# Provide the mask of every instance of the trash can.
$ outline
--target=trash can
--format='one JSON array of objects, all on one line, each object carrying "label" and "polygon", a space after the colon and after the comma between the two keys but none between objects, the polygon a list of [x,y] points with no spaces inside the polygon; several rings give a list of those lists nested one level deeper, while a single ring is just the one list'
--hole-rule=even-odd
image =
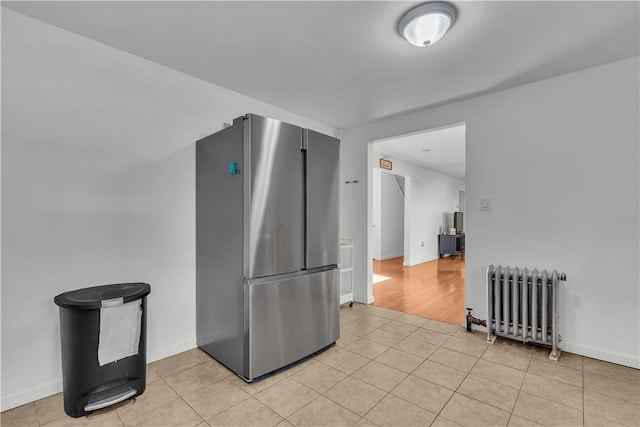
[{"label": "trash can", "polygon": [[62,362],[64,407],[66,413],[72,417],[84,416],[94,411],[137,396],[144,392],[146,383],[146,297],[150,292],[150,285],[145,283],[122,283],[85,288],[63,293],[55,297],[54,301],[59,307]]}]

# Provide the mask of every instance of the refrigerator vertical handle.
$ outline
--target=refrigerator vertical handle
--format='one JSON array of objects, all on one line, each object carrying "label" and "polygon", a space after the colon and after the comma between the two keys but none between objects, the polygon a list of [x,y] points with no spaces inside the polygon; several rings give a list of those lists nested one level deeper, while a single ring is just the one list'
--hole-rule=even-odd
[{"label": "refrigerator vertical handle", "polygon": [[303,250],[302,256],[303,270],[310,269],[308,255],[309,248],[308,241],[310,232],[309,209],[310,211],[309,180],[308,173],[309,175],[308,162],[308,129],[303,129],[301,141],[301,149],[303,156],[304,172],[303,176],[304,184],[304,219],[303,242],[302,248]]}]

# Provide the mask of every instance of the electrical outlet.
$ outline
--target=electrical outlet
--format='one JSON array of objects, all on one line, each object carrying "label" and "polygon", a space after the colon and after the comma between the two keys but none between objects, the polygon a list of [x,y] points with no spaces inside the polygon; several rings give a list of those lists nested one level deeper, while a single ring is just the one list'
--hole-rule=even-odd
[{"label": "electrical outlet", "polygon": [[481,211],[490,211],[490,201],[487,197],[487,199],[482,199],[481,202]]},{"label": "electrical outlet", "polygon": [[421,247],[424,247],[424,242],[421,242]]}]

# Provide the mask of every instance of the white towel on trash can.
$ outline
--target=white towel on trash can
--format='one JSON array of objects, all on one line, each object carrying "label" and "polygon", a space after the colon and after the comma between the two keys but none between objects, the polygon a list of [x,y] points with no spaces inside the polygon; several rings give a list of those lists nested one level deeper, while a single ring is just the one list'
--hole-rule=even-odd
[{"label": "white towel on trash can", "polygon": [[135,300],[128,303],[124,303],[122,298],[101,301],[100,318],[100,327],[98,351],[98,360],[100,366],[131,356],[137,355],[140,339],[141,329],[142,309],[141,305],[142,299]]}]

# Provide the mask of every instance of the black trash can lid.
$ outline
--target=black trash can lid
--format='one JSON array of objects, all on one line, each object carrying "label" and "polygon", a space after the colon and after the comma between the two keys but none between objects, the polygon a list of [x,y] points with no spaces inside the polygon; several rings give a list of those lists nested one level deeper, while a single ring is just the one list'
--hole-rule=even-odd
[{"label": "black trash can lid", "polygon": [[119,284],[114,284],[91,287],[66,292],[59,295],[54,298],[54,302],[60,307],[77,309],[95,309],[101,307],[101,301],[119,298],[123,298],[123,303],[130,302],[147,296],[150,292],[150,285],[146,283],[123,283]]}]

